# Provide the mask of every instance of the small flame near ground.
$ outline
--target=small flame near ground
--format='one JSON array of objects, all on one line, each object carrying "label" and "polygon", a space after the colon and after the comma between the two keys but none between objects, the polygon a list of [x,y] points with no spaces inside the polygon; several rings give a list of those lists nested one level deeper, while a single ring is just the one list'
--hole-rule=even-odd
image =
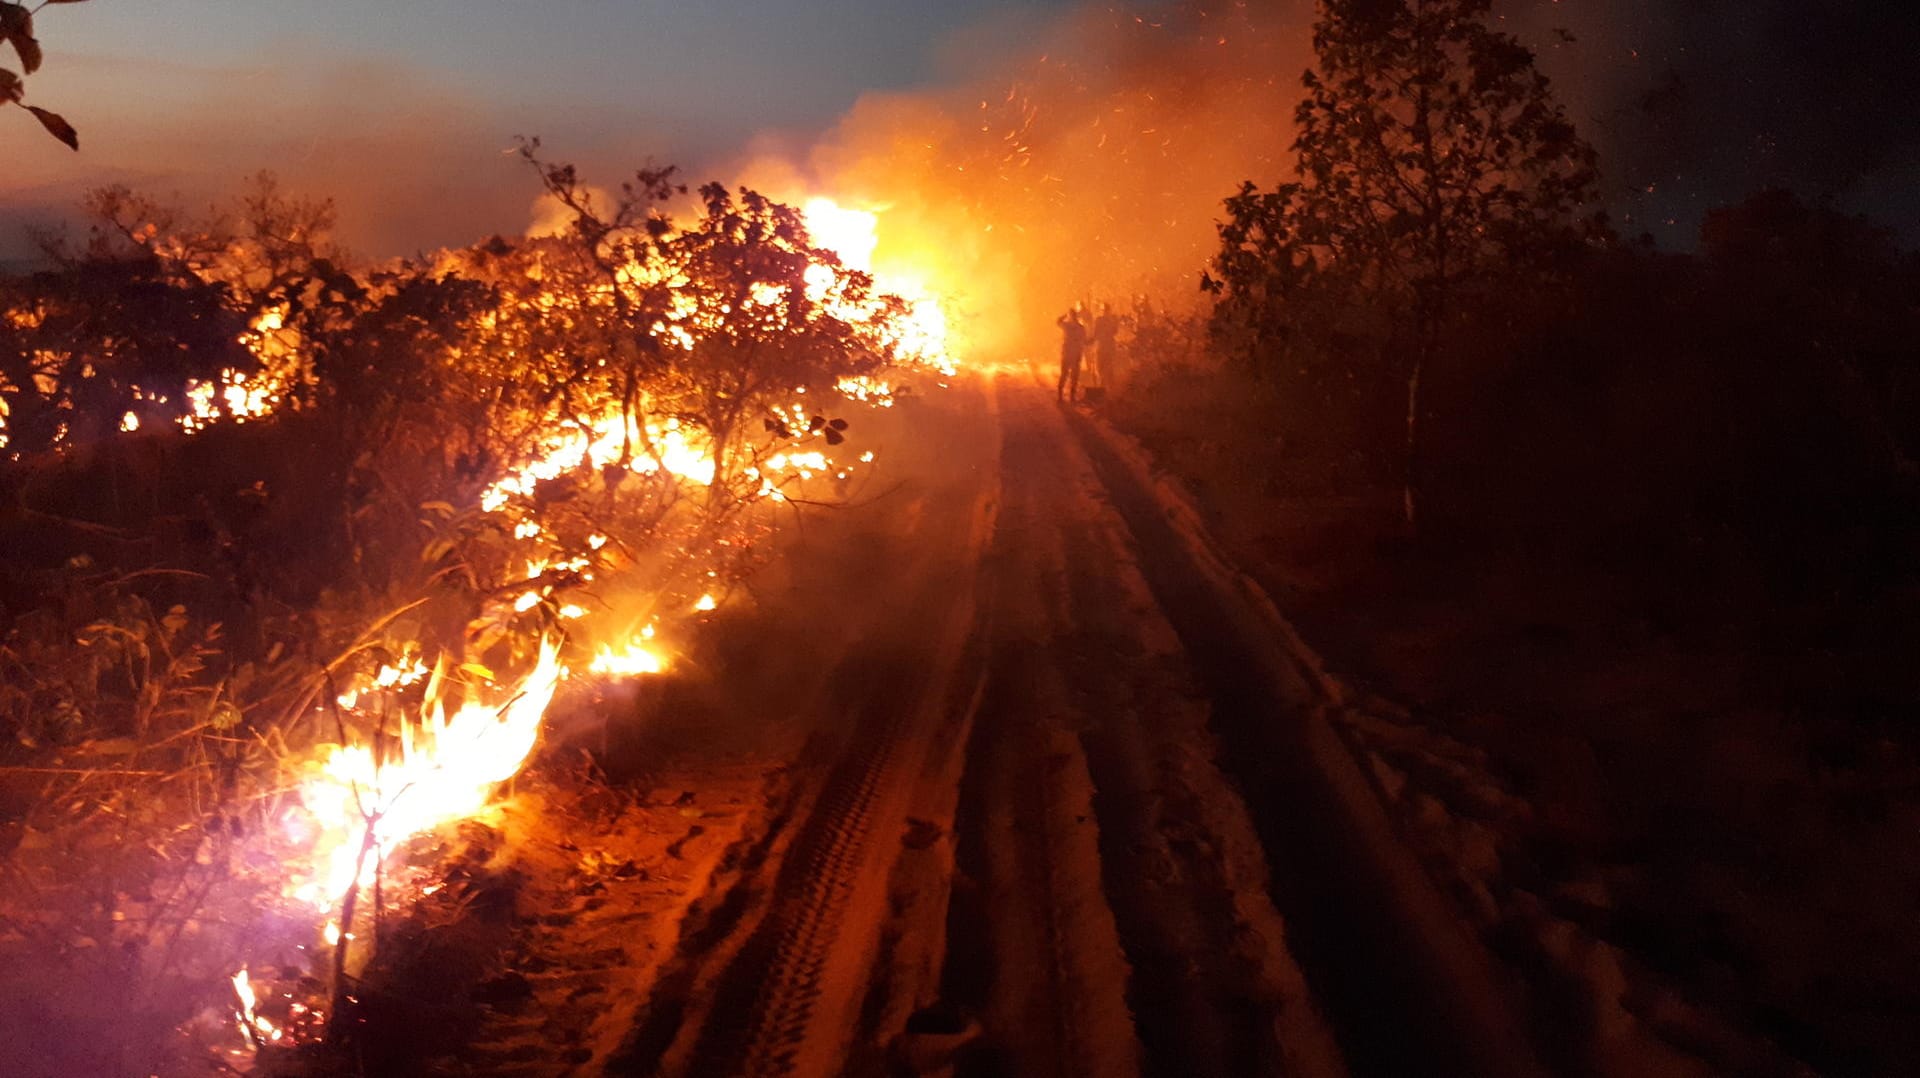
[{"label": "small flame near ground", "polygon": [[232,976],[232,982],[238,1003],[237,1018],[242,1035],[256,1046],[275,1043],[283,1039],[284,1033],[270,1020],[256,1013],[259,1001],[251,982],[250,971],[244,967]]},{"label": "small flame near ground", "polygon": [[363,743],[336,746],[301,789],[300,800],[319,827],[312,839],[317,865],[310,879],[297,887],[293,895],[325,911],[351,888],[368,884],[380,861],[400,842],[451,820],[468,817],[484,806],[496,786],[517,774],[537,741],[542,718],[564,672],[558,660],[559,640],[544,639],[536,666],[497,704],[466,702],[449,716],[443,699],[447,683],[444,670],[435,670],[420,715],[400,722],[397,748],[383,757],[376,746]]}]

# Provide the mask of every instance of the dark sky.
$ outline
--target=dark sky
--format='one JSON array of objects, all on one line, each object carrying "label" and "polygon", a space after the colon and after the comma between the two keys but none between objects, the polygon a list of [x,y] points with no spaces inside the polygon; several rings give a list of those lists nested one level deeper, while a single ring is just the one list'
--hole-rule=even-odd
[{"label": "dark sky", "polygon": [[[1907,3],[1851,0],[1496,0],[1539,54],[1584,130],[1602,151],[1604,168],[1626,210],[1663,240],[1681,241],[1706,208],[1728,202],[1764,185],[1786,186],[1897,225],[1910,240],[1920,240],[1920,14]],[[1550,32],[1556,26],[1572,31],[1572,44]]]},{"label": "dark sky", "polygon": [[[48,66],[30,82],[30,100],[65,113],[81,130],[85,151],[77,156],[42,135],[21,110],[0,111],[0,259],[19,252],[20,222],[44,217],[88,186],[113,180],[194,201],[261,167],[340,200],[346,235],[373,254],[461,241],[525,225],[532,185],[503,152],[516,134],[540,134],[557,154],[612,173],[652,159],[716,169],[743,155],[756,134],[775,130],[800,141],[827,127],[865,92],[957,80],[982,55],[1041,47],[1043,25],[1070,5],[1062,0],[701,0],[335,0],[294,4],[254,0],[98,1],[49,7],[38,16]],[[1509,24],[1533,45],[1583,127],[1598,145],[1621,212],[1668,243],[1683,244],[1705,209],[1770,183],[1794,187],[1920,232],[1920,48],[1906,4],[1801,0],[1498,0]]]}]

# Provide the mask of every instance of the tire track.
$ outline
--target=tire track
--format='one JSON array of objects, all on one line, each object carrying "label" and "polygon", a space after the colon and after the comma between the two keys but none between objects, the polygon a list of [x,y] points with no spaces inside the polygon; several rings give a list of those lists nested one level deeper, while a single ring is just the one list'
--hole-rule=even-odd
[{"label": "tire track", "polygon": [[813,808],[781,866],[774,885],[773,906],[722,975],[714,993],[711,1019],[699,1034],[686,1072],[701,1075],[774,1075],[791,1073],[821,993],[823,971],[847,909],[872,829],[874,803],[897,758],[902,711],[895,704],[924,690],[923,666],[896,654],[869,660],[849,669],[846,680],[868,689],[846,752],[837,760]]},{"label": "tire track", "polygon": [[[819,1073],[845,1059],[862,1008],[863,988],[881,944],[888,871],[912,786],[932,743],[935,724],[953,720],[950,684],[963,662],[974,619],[980,554],[993,528],[995,467],[966,466],[963,458],[942,457],[944,480],[899,505],[892,542],[903,551],[880,578],[905,586],[866,627],[862,642],[830,675],[823,705],[816,709],[820,728],[836,729],[837,752],[777,866],[758,922],[739,924],[744,937],[730,956],[708,956],[709,986],[667,1045],[642,1073],[720,1076]],[[979,416],[998,412],[988,385],[981,410],[925,417],[951,426],[947,438],[978,439]]]},{"label": "tire track", "polygon": [[1286,951],[1286,931],[1267,896],[1268,871],[1242,801],[1215,766],[1204,695],[1186,672],[1189,660],[1132,561],[1129,535],[1051,400],[1029,399],[1007,408],[1005,516],[992,560],[1001,628],[995,635],[988,698],[969,760],[959,825],[961,870],[948,929],[987,940],[979,954],[950,946],[941,997],[953,1009],[985,1015],[987,1039],[961,1074],[1339,1075],[1339,1055]]},{"label": "tire track", "polygon": [[1271,866],[1271,893],[1290,929],[1291,947],[1354,1075],[1465,1074],[1519,1078],[1545,1073],[1510,994],[1514,988],[1398,838],[1327,723],[1324,710],[1337,705],[1316,692],[1315,671],[1284,650],[1282,634],[1228,584],[1211,575],[1149,488],[1085,416],[1074,414],[1070,425],[1132,537],[1147,584],[1192,661],[1213,706],[1213,728],[1224,749],[1223,762],[1246,800]]}]

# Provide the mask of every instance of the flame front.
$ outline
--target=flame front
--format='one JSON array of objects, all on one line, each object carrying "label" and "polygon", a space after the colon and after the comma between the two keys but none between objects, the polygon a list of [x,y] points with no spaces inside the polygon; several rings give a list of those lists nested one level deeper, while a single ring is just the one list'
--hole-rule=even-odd
[{"label": "flame front", "polygon": [[[950,349],[948,316],[941,298],[928,287],[924,278],[895,268],[875,269],[875,256],[879,241],[880,219],[877,213],[845,207],[829,197],[816,197],[805,202],[802,215],[813,244],[836,255],[845,267],[870,274],[878,290],[901,301],[905,308],[898,332],[890,340],[905,362],[921,364],[951,376],[958,368]],[[806,276],[815,299],[832,301],[825,295],[834,277],[828,266],[811,267]],[[835,314],[853,321],[869,321],[872,313],[845,306]],[[866,396],[848,395],[865,401]]]},{"label": "flame front", "polygon": [[[542,643],[538,663],[498,705],[465,701],[449,716],[442,696],[446,679],[436,670],[415,715],[403,717],[391,746],[358,741],[333,747],[299,791],[307,819],[293,827],[314,851],[314,870],[288,893],[324,911],[370,879],[388,852],[408,838],[480,811],[497,786],[519,772],[537,741],[543,715],[565,673],[558,659],[559,642],[550,637]],[[479,507],[486,513],[502,513],[532,497],[540,484],[577,470],[623,464],[633,473],[671,476],[692,484],[710,484],[717,470],[712,446],[705,435],[670,418],[651,423],[615,413],[567,424],[482,492]],[[916,281],[893,274],[876,277],[880,290],[905,302],[907,313],[893,343],[904,359],[950,373],[944,310]],[[870,273],[879,235],[879,215],[815,197],[802,211],[812,241],[851,269]],[[607,678],[659,674],[667,665],[649,626],[638,638],[600,646],[587,671]],[[775,453],[758,464],[762,495],[780,500],[775,475],[807,480],[818,474],[844,478],[847,470],[816,449]],[[349,689],[338,702],[346,709],[382,700],[378,691],[404,687],[426,675],[426,667],[415,658],[410,667],[387,667],[364,689]],[[271,311],[257,320],[245,342],[264,360],[279,360],[289,348],[280,311]],[[836,279],[832,267],[821,265],[807,273],[808,285],[848,320],[875,322],[876,313],[829,294]],[[227,386],[223,400],[230,414],[249,415],[272,408],[257,384]],[[565,551],[528,557],[527,579],[537,583],[549,569],[584,570],[589,559]],[[863,378],[844,381],[837,389],[849,399],[892,403],[892,384]],[[553,594],[551,585],[541,584],[519,593],[511,603],[515,613],[526,614]],[[524,515],[510,529],[516,540],[535,544],[548,537],[539,521]],[[214,415],[215,388],[195,387],[195,413],[204,421]],[[702,593],[691,605],[696,614],[717,609],[716,596]],[[797,401],[787,418],[804,431],[809,409]],[[693,338],[691,328],[672,324],[656,328],[660,335]],[[576,623],[588,612],[570,603],[558,613]],[[595,534],[590,551],[599,552],[608,539]]]},{"label": "flame front", "polygon": [[515,776],[535,746],[543,716],[563,675],[557,641],[549,638],[542,643],[538,663],[501,704],[465,703],[449,717],[440,694],[445,680],[437,674],[429,685],[421,716],[401,721],[396,746],[384,755],[364,741],[333,747],[320,768],[300,789],[300,799],[316,828],[314,874],[295,889],[295,896],[325,911],[355,886],[366,884],[386,852],[405,839],[478,812],[499,784]]},{"label": "flame front", "polygon": [[665,668],[665,660],[653,646],[643,640],[633,640],[619,650],[609,645],[602,647],[596,655],[589,668],[593,673],[616,677],[632,677],[640,675],[661,673]]}]

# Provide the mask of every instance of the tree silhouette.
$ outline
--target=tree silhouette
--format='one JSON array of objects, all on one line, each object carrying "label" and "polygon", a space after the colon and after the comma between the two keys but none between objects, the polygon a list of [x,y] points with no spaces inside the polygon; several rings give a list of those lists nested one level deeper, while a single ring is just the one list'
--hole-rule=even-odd
[{"label": "tree silhouette", "polygon": [[1297,180],[1265,193],[1249,182],[1228,204],[1220,254],[1202,286],[1222,296],[1223,314],[1251,330],[1251,348],[1269,348],[1286,339],[1310,298],[1385,312],[1390,322],[1381,351],[1407,385],[1405,513],[1410,527],[1416,519],[1421,381],[1443,326],[1466,287],[1578,237],[1582,209],[1595,195],[1595,156],[1559,107],[1526,46],[1486,24],[1492,0],[1326,0],[1313,34],[1319,66],[1302,77],[1307,95],[1298,108]]}]

